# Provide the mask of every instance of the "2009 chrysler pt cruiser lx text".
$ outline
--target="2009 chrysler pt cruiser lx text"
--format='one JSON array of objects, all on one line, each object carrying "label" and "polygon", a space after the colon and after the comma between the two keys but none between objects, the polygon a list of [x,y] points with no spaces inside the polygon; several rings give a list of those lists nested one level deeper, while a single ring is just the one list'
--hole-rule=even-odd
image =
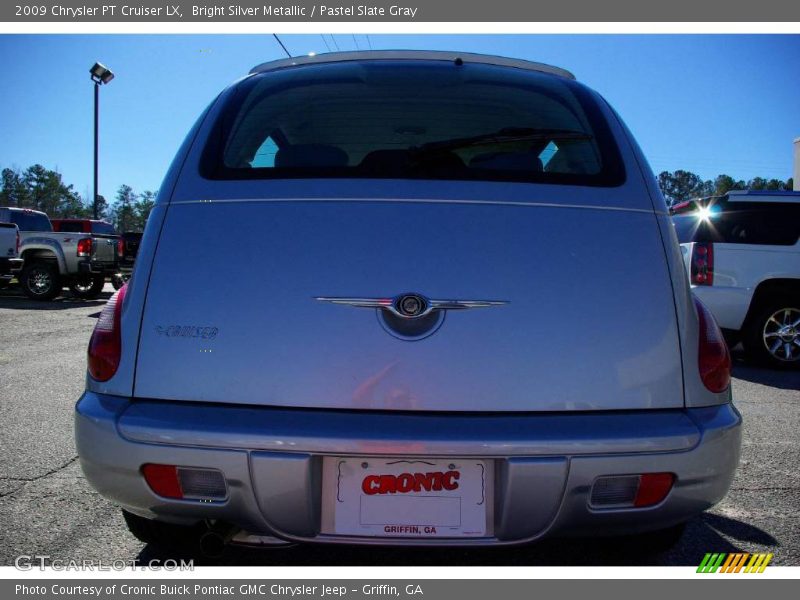
[{"label": "2009 chrysler pt cruiser lx text", "polygon": [[[202,535],[207,552],[226,543],[316,542],[369,544],[478,545],[521,543],[552,535],[669,532],[725,497],[740,456],[741,418],[731,402],[729,354],[711,314],[692,297],[675,233],[653,176],[629,130],[604,100],[562,69],[515,59],[439,52],[380,51],[330,54],[265,63],[224,91],[197,121],[172,163],[145,231],[131,282],[107,302],[89,344],[87,390],[76,406],[77,447],[84,473],[98,492],[121,506],[130,529],[142,540],[160,542]],[[236,234],[235,254],[214,243],[222,223]]]}]

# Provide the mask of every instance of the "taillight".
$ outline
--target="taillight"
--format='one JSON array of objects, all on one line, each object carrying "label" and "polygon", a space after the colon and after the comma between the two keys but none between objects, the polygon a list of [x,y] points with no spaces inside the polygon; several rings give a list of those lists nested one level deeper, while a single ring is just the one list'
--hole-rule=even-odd
[{"label": "taillight", "polygon": [[16,253],[17,257],[19,255],[20,245],[20,237],[19,232],[17,229],[16,236]]},{"label": "taillight", "polygon": [[212,469],[148,463],[142,466],[141,471],[146,482],[153,492],[162,497],[178,499],[207,501],[224,500],[227,496],[227,488],[226,481],[222,473],[216,469]]},{"label": "taillight", "polygon": [[77,256],[82,257],[86,257],[91,255],[92,249],[92,238],[84,238],[77,241]]},{"label": "taillight", "polygon": [[705,285],[709,286],[713,285],[714,273],[714,255],[712,243],[694,243],[692,247],[691,264],[691,283],[697,285]]},{"label": "taillight", "polygon": [[183,494],[178,477],[177,467],[172,465],[147,464],[142,467],[142,473],[149,486],[157,495],[169,498],[183,499]]},{"label": "taillight", "polygon": [[715,393],[724,392],[730,384],[731,374],[731,357],[722,333],[709,309],[695,296],[694,300],[699,319],[699,342],[698,361],[700,377],[707,389]]},{"label": "taillight", "polygon": [[655,505],[659,503],[667,496],[673,485],[675,477],[672,473],[648,473],[641,475],[637,492],[634,501],[634,507],[642,507]]},{"label": "taillight", "polygon": [[110,298],[101,313],[96,324],[89,343],[88,354],[88,370],[93,379],[100,381],[107,381],[114,375],[119,365],[121,354],[121,342],[120,325],[121,313],[127,286],[126,284]]},{"label": "taillight", "polygon": [[628,475],[606,476],[597,478],[592,487],[589,504],[594,508],[640,508],[657,505],[664,500],[672,488],[675,481],[674,474],[665,472]]},{"label": "taillight", "polygon": [[117,252],[119,257],[123,257],[124,255],[124,240],[120,238],[117,243]]}]

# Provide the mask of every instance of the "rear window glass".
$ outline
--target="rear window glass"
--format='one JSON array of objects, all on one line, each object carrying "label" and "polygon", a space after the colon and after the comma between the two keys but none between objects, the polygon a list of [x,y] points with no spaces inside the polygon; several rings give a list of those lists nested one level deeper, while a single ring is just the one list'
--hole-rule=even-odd
[{"label": "rear window glass", "polygon": [[216,179],[314,177],[420,178],[425,179],[526,181],[580,185],[615,186],[624,182],[624,171],[612,135],[592,96],[580,85],[561,77],[518,69],[475,64],[459,66],[443,61],[367,61],[310,66],[254,76],[242,83],[223,111],[204,155],[203,175]]},{"label": "rear window glass", "polygon": [[60,232],[84,232],[84,226],[82,222],[72,221],[62,221],[54,224],[54,229]]},{"label": "rear window glass", "polygon": [[46,232],[53,231],[50,222],[47,216],[40,213],[25,211],[18,211],[12,210],[10,213],[10,222],[17,224],[19,231],[37,231]]},{"label": "rear window glass", "polygon": [[727,202],[716,204],[707,210],[694,211],[671,217],[680,243],[697,242],[710,242],[740,244],[771,245],[795,245],[800,237],[800,204],[780,203],[758,203]]},{"label": "rear window glass", "polygon": [[99,223],[93,222],[91,226],[92,232],[93,233],[109,235],[118,235],[112,224],[104,222]]}]

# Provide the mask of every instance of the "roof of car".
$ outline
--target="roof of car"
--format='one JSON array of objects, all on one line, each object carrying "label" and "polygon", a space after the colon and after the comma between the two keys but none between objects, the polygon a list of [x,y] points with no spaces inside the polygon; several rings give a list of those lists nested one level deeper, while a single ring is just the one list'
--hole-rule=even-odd
[{"label": "roof of car", "polygon": [[54,218],[50,221],[67,222],[85,222],[98,223],[113,224],[109,222],[101,219],[77,218]]},{"label": "roof of car", "polygon": [[785,204],[800,204],[800,192],[796,191],[761,190],[731,190],[724,195],[696,198],[676,203],[669,207],[670,214],[675,215],[694,212],[703,207],[713,205],[723,206],[729,203],[746,203]]},{"label": "roof of car", "polygon": [[480,54],[449,51],[386,50],[375,51],[354,51],[317,54],[287,58],[263,63],[251,69],[250,74],[262,73],[296,66],[340,62],[375,60],[429,60],[454,62],[459,59],[465,63],[476,63],[511,67],[551,74],[574,80],[575,76],[567,70],[542,63],[512,58]]},{"label": "roof of car", "polygon": [[728,191],[728,202],[756,202],[789,203],[800,202],[800,191],[755,190],[743,190],[739,191]]},{"label": "roof of car", "polygon": [[0,205],[0,209],[5,209],[11,211],[15,211],[32,212],[42,214],[46,214],[44,212],[29,208],[23,207],[1,206]]}]

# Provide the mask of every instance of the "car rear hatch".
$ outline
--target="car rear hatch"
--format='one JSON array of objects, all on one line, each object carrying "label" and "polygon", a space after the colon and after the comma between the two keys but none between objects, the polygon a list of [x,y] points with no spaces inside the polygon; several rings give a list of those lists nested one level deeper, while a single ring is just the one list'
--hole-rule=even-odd
[{"label": "car rear hatch", "polygon": [[[288,69],[263,82],[256,78],[198,134],[209,137],[191,152],[166,214],[151,271],[140,336],[134,393],[137,397],[271,406],[385,410],[493,412],[661,409],[683,407],[681,358],[672,288],[655,212],[630,150],[610,112],[583,89],[554,76],[470,64],[458,71],[447,65],[409,67],[392,80],[392,70],[352,65],[325,67],[313,77],[331,80],[304,93],[302,77]],[[424,303],[447,301],[440,316],[423,327],[410,326],[383,306],[411,294]],[[385,149],[393,135],[398,146],[417,140],[410,150]],[[217,170],[205,171],[209,155],[218,161]],[[489,142],[480,132],[496,132]]]},{"label": "car rear hatch", "polygon": [[[680,357],[670,279],[652,213],[547,206],[345,201],[317,202],[271,202],[177,204],[169,208],[154,264],[142,327],[136,382],[136,396],[285,406],[433,410],[500,411],[668,408],[683,405]],[[315,297],[390,298],[408,291],[433,299],[504,301],[505,305],[448,311],[438,331],[420,341],[405,341],[387,331],[377,309],[334,304]],[[223,230],[219,223],[237,224]]]}]

